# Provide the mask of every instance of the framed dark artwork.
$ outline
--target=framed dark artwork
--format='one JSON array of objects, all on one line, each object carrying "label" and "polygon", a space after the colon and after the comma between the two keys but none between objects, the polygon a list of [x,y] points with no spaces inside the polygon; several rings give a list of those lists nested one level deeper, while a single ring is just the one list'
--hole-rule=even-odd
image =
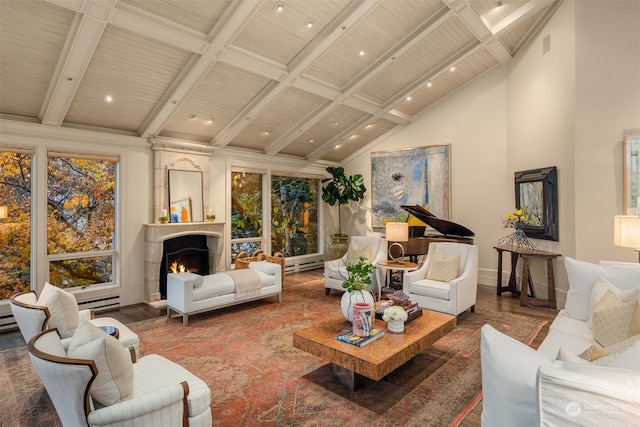
[{"label": "framed dark artwork", "polygon": [[515,199],[516,209],[525,208],[529,216],[523,229],[527,237],[555,241],[559,241],[558,222],[557,170],[555,166],[544,168],[515,172]]},{"label": "framed dark artwork", "polygon": [[400,206],[405,205],[416,205],[424,208],[440,219],[449,219],[451,194],[450,187],[450,144],[388,151],[376,152],[371,153],[372,227],[385,227],[386,222],[393,221],[405,222],[409,214]]}]

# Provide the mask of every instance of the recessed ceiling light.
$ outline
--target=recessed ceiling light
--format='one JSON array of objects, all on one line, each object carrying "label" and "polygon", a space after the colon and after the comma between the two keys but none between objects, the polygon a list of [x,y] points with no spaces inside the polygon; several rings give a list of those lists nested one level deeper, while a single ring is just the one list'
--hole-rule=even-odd
[{"label": "recessed ceiling light", "polygon": [[309,29],[313,28],[314,24],[313,21],[310,20],[308,21],[304,24],[305,28]]},{"label": "recessed ceiling light", "polygon": [[335,149],[339,149],[341,146],[341,144],[337,144],[335,147]]},{"label": "recessed ceiling light", "polygon": [[308,141],[309,143],[313,143],[316,141],[313,139],[309,139]]},{"label": "recessed ceiling light", "polygon": [[113,100],[112,96],[108,95],[107,95],[102,99],[106,102],[111,103]]},{"label": "recessed ceiling light", "polygon": [[268,131],[264,131],[263,134],[266,135],[270,135],[272,131],[270,130],[266,130]]},{"label": "recessed ceiling light", "polygon": [[411,96],[407,96],[406,99],[406,101],[411,101],[412,99],[412,97]]},{"label": "recessed ceiling light", "polygon": [[450,69],[451,72],[454,72],[456,69],[455,65],[454,67],[453,65]]},{"label": "recessed ceiling light", "polygon": [[432,83],[430,80],[427,84],[427,87],[432,87]]},{"label": "recessed ceiling light", "polygon": [[339,124],[339,122],[337,121],[335,121],[331,123],[333,126],[334,124],[334,126]]},{"label": "recessed ceiling light", "polygon": [[278,13],[282,13],[284,10],[284,5],[280,3],[279,3],[275,6],[274,10]]},{"label": "recessed ceiling light", "polygon": [[358,54],[360,57],[364,56],[366,52],[364,50],[360,50],[358,53]]},{"label": "recessed ceiling light", "polygon": [[189,119],[191,120],[195,120],[197,118],[196,114],[191,114],[190,116],[189,114]]},{"label": "recessed ceiling light", "polygon": [[369,124],[365,126],[364,129],[369,129],[373,127],[375,125],[373,124]]},{"label": "recessed ceiling light", "polygon": [[214,122],[214,118],[208,118],[206,121],[207,124],[212,124]]}]

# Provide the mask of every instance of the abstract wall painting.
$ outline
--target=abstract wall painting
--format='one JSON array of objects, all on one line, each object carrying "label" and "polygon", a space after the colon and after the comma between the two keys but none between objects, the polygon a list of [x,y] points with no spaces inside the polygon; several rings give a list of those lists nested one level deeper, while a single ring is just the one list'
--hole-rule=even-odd
[{"label": "abstract wall painting", "polygon": [[372,227],[384,227],[386,222],[393,221],[406,221],[408,212],[401,208],[402,205],[418,205],[425,208],[437,217],[443,219],[450,219],[450,205],[451,201],[450,180],[450,144],[389,151],[375,152],[371,153],[372,175],[371,189],[372,193]]}]

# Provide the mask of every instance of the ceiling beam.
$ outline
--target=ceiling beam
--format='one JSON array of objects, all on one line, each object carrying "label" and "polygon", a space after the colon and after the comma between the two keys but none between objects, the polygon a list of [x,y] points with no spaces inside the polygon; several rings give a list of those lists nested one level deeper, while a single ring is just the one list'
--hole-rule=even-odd
[{"label": "ceiling beam", "polygon": [[286,76],[280,81],[269,85],[271,92],[263,90],[259,96],[252,101],[250,108],[245,108],[224,128],[210,142],[215,146],[221,148],[227,145],[249,125],[251,121],[266,109],[275,99],[279,95],[297,80],[302,74],[345,36],[356,24],[370,13],[381,0],[358,0],[352,2],[310,43],[292,60]]},{"label": "ceiling beam", "polygon": [[113,15],[115,1],[107,2],[99,2],[95,0],[88,0],[80,6],[85,7],[85,14],[76,14],[70,30],[38,116],[42,124],[56,126],[61,126],[97,46],[107,24]]},{"label": "ceiling beam", "polygon": [[152,111],[138,129],[138,134],[143,137],[148,137],[158,135],[171,119],[182,105],[214,66],[221,51],[220,49],[229,45],[231,41],[230,35],[237,34],[255,14],[262,2],[244,2],[236,3],[225,11],[218,23],[211,31],[209,35],[213,41],[209,44],[203,55],[193,55],[191,59],[161,98]]}]

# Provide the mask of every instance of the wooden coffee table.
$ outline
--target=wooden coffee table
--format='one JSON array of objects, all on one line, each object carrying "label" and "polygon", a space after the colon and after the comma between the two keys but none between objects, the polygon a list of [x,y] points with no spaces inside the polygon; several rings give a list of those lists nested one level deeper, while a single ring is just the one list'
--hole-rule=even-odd
[{"label": "wooden coffee table", "polygon": [[386,328],[386,322],[375,319],[373,328],[386,330],[384,336],[362,347],[338,341],[336,336],[349,330],[351,324],[342,316],[337,316],[297,332],[293,336],[293,346],[330,362],[335,376],[339,383],[352,391],[356,389],[357,380],[359,375],[378,381],[411,360],[440,338],[453,330],[456,325],[456,317],[450,315],[423,309],[423,315],[405,325],[405,331],[401,334],[391,333]]}]

